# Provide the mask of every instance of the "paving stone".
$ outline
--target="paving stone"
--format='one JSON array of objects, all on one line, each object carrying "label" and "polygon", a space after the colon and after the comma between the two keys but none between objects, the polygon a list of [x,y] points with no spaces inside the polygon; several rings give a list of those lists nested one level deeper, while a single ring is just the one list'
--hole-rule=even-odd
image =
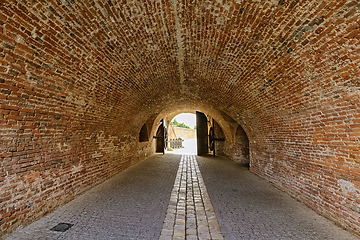
[{"label": "paving stone", "polygon": [[[137,239],[159,239],[161,233],[163,228],[163,222],[166,216],[175,218],[174,214],[165,215],[169,207],[169,200],[175,179],[181,156],[177,155],[166,156],[160,155],[155,155],[131,167],[107,181],[88,191],[74,200],[59,208],[59,209],[27,227],[16,232],[7,238],[7,240],[36,240],[40,239],[53,240],[68,240],[72,239],[77,240],[92,240],[99,239],[103,240],[112,239]],[[49,230],[60,222],[71,223],[75,225],[63,233],[51,231]],[[172,231],[172,225],[169,231]]]},{"label": "paving stone", "polygon": [[[278,189],[274,188],[270,183],[250,172],[247,167],[231,161],[227,159],[219,157],[205,156],[207,157],[197,157],[198,164],[211,200],[222,234],[226,240],[237,240],[242,239],[255,240],[262,239],[266,240],[271,239],[302,239],[310,240],[314,239],[351,240],[359,240],[360,238],[342,229],[333,223]],[[216,233],[211,232],[212,236],[216,238]],[[212,222],[209,221],[210,226],[212,230]]]},{"label": "paving stone", "polygon": [[195,235],[187,235],[186,238],[186,240],[198,240],[198,237]]},{"label": "paving stone", "polygon": [[[178,201],[176,209],[177,216],[174,220],[174,236],[180,236],[185,237],[185,233],[187,239],[205,238],[209,239],[211,238],[208,220],[206,215],[207,213],[206,209],[209,209],[209,218],[213,225],[218,226],[212,206],[199,170],[197,164],[195,155],[183,155],[180,162],[176,180],[180,179],[180,182],[176,181],[175,180],[173,192],[178,191]],[[217,236],[221,236],[220,228],[213,228],[212,231],[219,231]],[[169,219],[165,219],[164,224],[169,222]],[[187,228],[182,229],[182,225]],[[176,200],[173,198],[172,202]],[[176,187],[180,185],[180,188]],[[185,218],[181,218],[182,215]]]},{"label": "paving stone", "polygon": [[[187,156],[186,160],[191,160],[189,172],[187,164],[180,165],[181,155],[169,154],[153,156],[134,166],[92,189],[50,214],[25,228],[20,229],[5,240],[103,240],[114,239],[119,240],[142,239],[167,240],[214,239],[219,240],[260,239],[300,239],[359,240],[360,238],[340,228],[336,225],[272,186],[266,181],[249,172],[247,168],[223,158],[215,157],[203,157]],[[193,186],[186,191],[193,191],[192,195],[186,193],[184,201],[178,198],[182,179],[187,182],[190,178]],[[49,230],[60,222],[75,224],[69,230],[63,233]],[[175,177],[186,168],[186,178]],[[186,198],[192,198],[191,202]]]}]

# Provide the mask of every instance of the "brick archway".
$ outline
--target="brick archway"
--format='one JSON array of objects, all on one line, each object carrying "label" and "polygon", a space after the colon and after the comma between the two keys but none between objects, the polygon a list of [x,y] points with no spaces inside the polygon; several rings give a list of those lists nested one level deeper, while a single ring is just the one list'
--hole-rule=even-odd
[{"label": "brick archway", "polygon": [[[85,191],[154,153],[155,141],[139,142],[139,133],[145,122],[150,138],[154,136],[160,119],[177,112],[197,110],[208,113],[217,120],[230,146],[234,146],[236,129],[240,124],[249,139],[251,171],[262,177],[343,227],[359,233],[360,151],[358,147],[360,139],[359,20],[359,1],[280,0],[248,1],[143,1],[139,0],[119,1],[98,0],[90,1],[17,1],[4,0],[0,6],[0,176],[1,207],[0,229],[5,234],[40,217]],[[224,150],[230,158],[236,157],[233,150]]]}]

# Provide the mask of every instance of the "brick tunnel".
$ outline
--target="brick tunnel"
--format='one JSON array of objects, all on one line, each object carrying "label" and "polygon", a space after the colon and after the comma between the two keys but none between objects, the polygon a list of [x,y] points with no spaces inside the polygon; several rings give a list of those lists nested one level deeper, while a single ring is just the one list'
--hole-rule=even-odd
[{"label": "brick tunnel", "polygon": [[26,226],[115,175],[155,154],[157,130],[163,120],[184,112],[202,112],[213,119],[218,133],[225,141],[216,143],[217,154],[237,162],[249,161],[250,171],[347,230],[360,236],[360,42],[360,1],[356,0],[219,0],[183,1],[101,0],[78,1],[72,0],[0,0],[0,233],[0,237],[11,233],[20,226]]}]

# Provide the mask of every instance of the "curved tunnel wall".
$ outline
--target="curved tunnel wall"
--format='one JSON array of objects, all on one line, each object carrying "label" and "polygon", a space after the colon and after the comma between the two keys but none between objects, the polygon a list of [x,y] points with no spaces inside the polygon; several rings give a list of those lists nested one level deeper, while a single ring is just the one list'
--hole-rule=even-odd
[{"label": "curved tunnel wall", "polygon": [[[110,1],[106,0],[82,1],[26,1],[4,0],[0,5],[0,227],[2,236],[20,225],[33,221],[82,192],[153,153],[156,146],[152,140],[160,119],[174,113],[198,110],[208,113],[216,119],[226,136],[233,136],[238,125],[242,126],[249,139],[251,171],[267,179],[296,198],[345,227],[360,233],[359,206],[360,189],[359,146],[360,127],[359,30],[359,2],[350,0],[338,1],[299,0],[231,1]],[[145,122],[148,128],[151,141],[139,143],[139,133]]]}]

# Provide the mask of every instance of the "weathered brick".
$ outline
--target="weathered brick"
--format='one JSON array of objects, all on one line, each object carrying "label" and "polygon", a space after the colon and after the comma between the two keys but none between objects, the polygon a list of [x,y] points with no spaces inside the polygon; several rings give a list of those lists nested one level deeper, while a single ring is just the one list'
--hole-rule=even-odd
[{"label": "weathered brick", "polygon": [[[359,129],[360,108],[359,89],[360,85],[358,64],[360,59],[358,13],[358,2],[353,0],[329,1],[227,1],[225,5],[211,0],[205,4],[195,1],[164,1],[156,6],[149,1],[130,1],[126,3],[117,1],[97,0],[95,5],[85,1],[75,1],[70,8],[65,1],[45,1],[28,4],[10,1],[0,6],[0,162],[7,166],[12,189],[31,180],[33,185],[26,198],[19,193],[12,193],[0,201],[6,206],[16,197],[20,206],[28,199],[36,203],[26,211],[26,217],[19,219],[24,210],[6,216],[1,227],[4,233],[10,232],[19,224],[26,224],[41,216],[41,206],[51,212],[57,204],[73,198],[68,192],[79,193],[119,172],[154,152],[156,132],[160,119],[182,112],[193,112],[200,109],[216,121],[216,135],[226,138],[224,142],[216,142],[217,152],[237,161],[250,162],[251,170],[342,226],[360,233],[360,222],[354,207],[358,202],[359,184],[355,184],[352,192],[345,189],[359,174]],[[43,178],[56,176],[60,179],[72,179],[61,185],[56,181],[40,188],[31,171],[40,172]],[[139,133],[144,123],[148,129],[149,140],[139,143]],[[0,191],[9,194],[11,190],[0,187]],[[39,189],[47,194],[41,197],[37,196]],[[341,199],[348,199],[345,207]]]},{"label": "weathered brick", "polygon": [[22,116],[12,115],[6,115],[5,118],[6,119],[21,120],[23,117]]}]

